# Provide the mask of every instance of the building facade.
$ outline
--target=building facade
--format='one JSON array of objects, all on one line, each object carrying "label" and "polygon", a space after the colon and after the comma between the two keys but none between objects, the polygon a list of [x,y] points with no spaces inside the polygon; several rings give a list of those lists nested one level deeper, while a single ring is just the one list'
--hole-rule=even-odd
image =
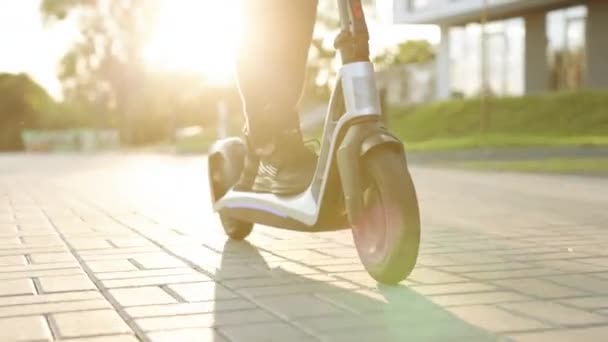
[{"label": "building facade", "polygon": [[[477,94],[485,88],[496,95],[517,95],[586,88],[599,89],[608,87],[608,0],[394,0],[394,23],[421,24],[435,24],[441,27],[441,41],[439,45],[436,63],[436,94],[438,98],[447,98],[455,95],[470,96]],[[485,17],[486,26],[482,26]]]}]

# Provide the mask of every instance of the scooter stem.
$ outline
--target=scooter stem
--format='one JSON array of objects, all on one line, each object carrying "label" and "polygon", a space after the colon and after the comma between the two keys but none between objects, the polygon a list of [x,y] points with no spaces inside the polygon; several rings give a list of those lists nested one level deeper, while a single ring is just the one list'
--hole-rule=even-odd
[{"label": "scooter stem", "polygon": [[340,51],[343,65],[354,62],[369,62],[369,35],[361,0],[338,0],[338,5],[340,16],[341,30],[334,43],[334,47]]}]

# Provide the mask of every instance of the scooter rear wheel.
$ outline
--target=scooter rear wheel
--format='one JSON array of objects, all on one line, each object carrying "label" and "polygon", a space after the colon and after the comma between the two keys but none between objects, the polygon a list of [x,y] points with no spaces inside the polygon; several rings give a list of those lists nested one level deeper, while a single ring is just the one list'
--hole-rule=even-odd
[{"label": "scooter rear wheel", "polygon": [[[209,161],[209,171],[213,185],[217,192],[218,197],[222,196],[238,181],[242,168],[243,153],[237,150],[234,146],[226,158],[218,156]],[[223,214],[219,214],[220,220],[227,236],[234,240],[244,240],[252,231],[254,223],[245,221],[241,221]]]},{"label": "scooter rear wheel", "polygon": [[355,244],[362,263],[370,275],[380,283],[389,284],[396,284],[408,277],[415,266],[417,259],[420,241],[420,223],[418,202],[414,186],[408,170],[405,156],[402,152],[391,148],[380,146],[368,152],[362,161],[362,168],[365,174],[365,185],[362,215],[353,226],[352,230]]},{"label": "scooter rear wheel", "polygon": [[225,232],[231,239],[236,240],[242,240],[246,238],[252,231],[254,224],[250,222],[239,221],[224,215],[220,215],[220,219]]}]

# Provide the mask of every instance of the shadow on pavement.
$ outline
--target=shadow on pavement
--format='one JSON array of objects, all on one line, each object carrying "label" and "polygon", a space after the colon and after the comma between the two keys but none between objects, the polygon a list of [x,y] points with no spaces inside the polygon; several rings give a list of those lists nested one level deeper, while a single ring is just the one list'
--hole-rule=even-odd
[{"label": "shadow on pavement", "polygon": [[[216,274],[219,284],[215,291],[215,323],[221,334],[233,341],[395,341],[499,341],[496,337],[465,322],[405,286],[367,288],[323,274],[300,275],[278,267],[270,267],[258,250],[249,243],[228,240],[224,246],[220,267]],[[233,291],[262,310],[251,310],[253,317],[247,316],[244,322],[228,318],[231,307],[222,298]],[[253,269],[257,272],[249,277],[244,271]]]}]

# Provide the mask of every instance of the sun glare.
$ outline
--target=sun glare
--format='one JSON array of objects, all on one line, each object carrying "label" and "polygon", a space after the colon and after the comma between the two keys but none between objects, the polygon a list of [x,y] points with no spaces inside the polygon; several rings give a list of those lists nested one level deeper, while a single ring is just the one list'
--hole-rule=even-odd
[{"label": "sun glare", "polygon": [[230,83],[233,78],[234,61],[240,20],[238,20],[237,1],[233,0],[162,0],[159,19],[150,40],[146,45],[144,53],[147,64],[154,68],[170,71],[196,73],[212,84],[219,85]]}]

